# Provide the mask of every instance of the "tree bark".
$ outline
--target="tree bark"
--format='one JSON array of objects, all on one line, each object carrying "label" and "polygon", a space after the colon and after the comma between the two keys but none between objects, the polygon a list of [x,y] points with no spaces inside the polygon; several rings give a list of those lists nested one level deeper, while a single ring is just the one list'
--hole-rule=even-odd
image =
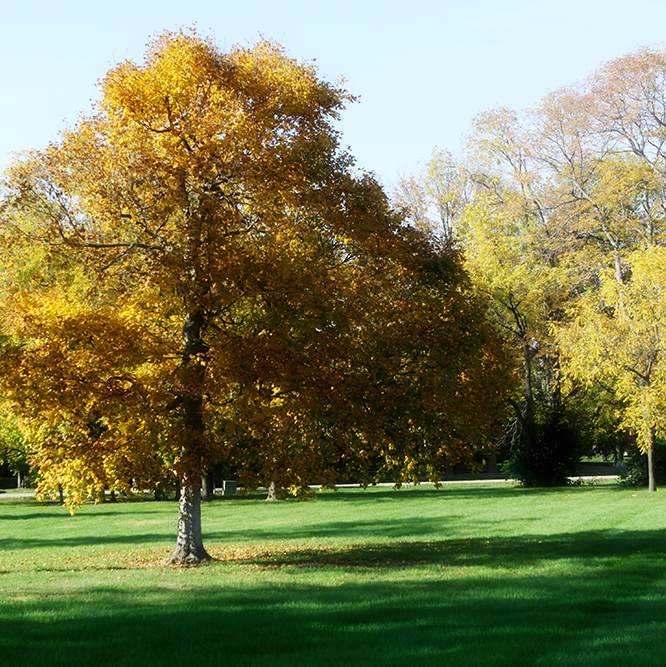
[{"label": "tree bark", "polygon": [[524,361],[523,378],[525,390],[525,397],[526,401],[524,418],[525,422],[525,430],[531,446],[535,446],[535,408],[532,379],[532,361],[534,352],[526,341],[523,342]]},{"label": "tree bark", "polygon": [[[201,337],[201,332],[204,320],[203,311],[199,310],[192,315],[187,316],[183,329],[183,361],[182,370],[186,391],[181,395],[184,425],[190,436],[190,441],[182,446],[182,458],[186,465],[185,470],[195,470],[200,465],[203,449],[204,432],[203,413],[203,392],[205,369],[201,356],[208,350]],[[177,543],[174,551],[166,563],[171,564],[180,563],[193,565],[211,559],[203,546],[201,526],[201,472],[198,478],[185,474],[181,482]],[[191,479],[197,479],[196,484],[192,484]]]},{"label": "tree bark", "polygon": [[198,564],[204,561],[211,560],[211,556],[207,553],[203,545],[201,525],[201,489],[197,486],[192,486],[183,480],[179,505],[178,531],[176,548],[165,564]]},{"label": "tree bark", "polygon": [[201,498],[202,502],[209,502],[213,500],[213,479],[211,473],[206,473],[208,474],[203,475],[201,481]]},{"label": "tree bark", "polygon": [[654,451],[653,442],[651,442],[647,450],[648,469],[648,473],[649,491],[653,492],[657,491],[655,474],[654,467],[654,458],[653,453]]},{"label": "tree bark", "polygon": [[645,440],[648,468],[648,483],[649,491],[654,492],[657,490],[654,466],[654,430],[648,419],[648,413],[644,405],[643,408],[643,413],[646,431],[645,432]]},{"label": "tree bark", "polygon": [[266,501],[273,502],[281,500],[285,498],[284,490],[276,485],[275,481],[271,481],[269,486],[268,493]]}]

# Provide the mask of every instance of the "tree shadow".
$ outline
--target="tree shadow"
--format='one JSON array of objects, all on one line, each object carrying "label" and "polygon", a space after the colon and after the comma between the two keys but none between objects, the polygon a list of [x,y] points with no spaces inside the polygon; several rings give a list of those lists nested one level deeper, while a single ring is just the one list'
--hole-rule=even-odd
[{"label": "tree shadow", "polygon": [[[537,664],[662,666],[666,644],[666,584],[663,577],[664,539],[657,531],[620,534],[587,533],[572,542],[568,536],[531,536],[515,540],[463,540],[357,547],[331,552],[316,549],[260,555],[242,562],[265,569],[248,581],[241,573],[230,577],[228,563],[216,562],[203,569],[166,569],[157,583],[121,585],[107,572],[95,587],[21,596],[20,603],[0,602],[0,638],[4,664],[31,667],[38,665],[113,664],[129,667],[192,662],[206,666],[229,662],[235,665],[284,667],[299,664],[387,666],[430,665],[525,667]],[[539,575],[533,567],[546,559],[583,558],[586,567],[570,568],[566,578],[555,572]],[[327,568],[328,573],[303,572],[303,568]],[[529,572],[507,571],[528,564],[533,568]],[[356,574],[355,568],[370,568],[373,572]],[[420,563],[438,564],[421,572]],[[635,555],[622,563],[618,556]]]},{"label": "tree shadow", "polygon": [[553,496],[594,490],[613,491],[621,492],[625,490],[616,483],[593,483],[573,484],[569,486],[547,487],[524,487],[517,483],[509,482],[496,483],[490,482],[468,483],[461,479],[460,483],[444,484],[437,489],[430,485],[404,486],[400,488],[370,486],[365,489],[357,488],[339,488],[333,492],[329,491],[317,494],[315,498],[317,502],[331,502],[338,501],[363,503],[369,500],[384,500],[405,501],[416,498],[432,499],[433,494],[439,494],[443,499],[449,497],[477,499],[495,499],[514,498],[522,496]]},{"label": "tree shadow", "polygon": [[157,544],[174,543],[174,529],[166,530],[162,533],[151,533],[141,532],[118,535],[99,535],[55,536],[51,538],[26,537],[8,538],[0,538],[0,550],[15,550],[38,549],[59,547],[72,549],[81,547],[102,545],[153,546]]},{"label": "tree shadow", "polygon": [[213,526],[206,529],[205,540],[209,542],[268,541],[293,540],[366,539],[399,539],[417,535],[424,537],[440,535],[447,525],[451,525],[464,517],[457,515],[449,515],[441,517],[412,517],[385,519],[334,521],[327,520],[317,524],[310,523],[298,525],[290,524],[285,526],[261,524],[256,527],[249,526],[240,530],[221,530]]},{"label": "tree shadow", "polygon": [[[427,541],[417,540],[353,544],[344,547],[334,546],[321,548],[297,545],[290,548],[281,543],[273,548],[269,545],[250,549],[238,557],[233,547],[226,552],[223,546],[216,545],[222,554],[222,560],[253,564],[269,568],[289,566],[306,567],[401,567],[417,564],[439,564],[443,566],[478,566],[493,569],[514,569],[549,561],[568,560],[593,561],[595,566],[604,563],[616,569],[625,558],[640,554],[651,571],[655,560],[666,562],[666,535],[661,531],[638,531],[617,533],[613,531],[588,531],[571,534],[547,535],[526,535],[518,537],[472,538]],[[661,577],[663,572],[657,571],[654,576]]]},{"label": "tree shadow", "polygon": [[[71,520],[71,515],[68,509],[61,507],[57,509],[46,509],[29,513],[23,513],[9,514],[4,512],[0,514],[0,521],[14,521],[52,519]],[[86,508],[82,511],[77,511],[74,516],[91,518],[100,517],[127,516],[127,510],[107,511],[97,511]],[[132,515],[163,515],[163,512],[148,509],[144,510],[138,510],[132,509]],[[177,515],[177,507],[174,507],[174,515]]]}]

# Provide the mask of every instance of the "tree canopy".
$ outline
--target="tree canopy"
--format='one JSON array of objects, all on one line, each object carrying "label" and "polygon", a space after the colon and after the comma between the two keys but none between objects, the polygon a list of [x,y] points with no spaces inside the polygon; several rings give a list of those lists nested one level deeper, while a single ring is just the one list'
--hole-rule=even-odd
[{"label": "tree canopy", "polygon": [[484,300],[473,293],[455,246],[405,224],[372,176],[355,171],[352,158],[339,148],[334,122],[351,95],[319,78],[313,65],[294,62],[279,45],[265,40],[224,53],[192,31],[163,34],[150,44],[143,63],[121,62],[100,82],[101,98],[93,111],[44,150],[23,155],[6,173],[0,221],[2,354],[0,358],[0,382],[35,449],[33,461],[40,469],[42,494],[64,489],[72,509],[87,495],[136,485],[160,485],[173,475],[181,480],[178,540],[171,562],[198,562],[208,557],[201,537],[200,479],[214,463],[227,462],[247,488],[272,482],[301,491],[312,481],[330,484],[345,466],[364,478],[387,471],[399,482],[425,470],[434,476],[443,463],[458,460],[489,444],[510,378],[501,342],[486,320]]},{"label": "tree canopy", "polygon": [[[550,93],[533,108],[521,113],[504,108],[487,111],[476,117],[461,158],[438,150],[420,175],[403,180],[395,196],[411,209],[415,224],[461,238],[473,284],[490,298],[491,310],[515,353],[515,366],[524,378],[522,396],[511,398],[523,434],[535,429],[529,424],[558,405],[572,414],[585,405],[587,423],[598,424],[598,433],[608,432],[610,413],[615,414],[615,432],[631,432],[643,449],[651,450],[651,438],[645,435],[648,422],[656,429],[654,410],[647,422],[639,419],[628,388],[637,376],[625,385],[619,368],[639,368],[626,358],[651,347],[619,333],[623,326],[634,333],[657,327],[659,297],[646,284],[647,261],[654,263],[651,270],[656,277],[662,259],[654,248],[664,246],[664,216],[666,121],[666,52],[644,48],[605,64],[585,81]],[[601,374],[610,372],[610,361],[595,369],[590,350],[612,349],[617,361],[615,381],[601,383]],[[610,327],[617,336],[611,345]],[[566,376],[577,381],[562,384]]]}]

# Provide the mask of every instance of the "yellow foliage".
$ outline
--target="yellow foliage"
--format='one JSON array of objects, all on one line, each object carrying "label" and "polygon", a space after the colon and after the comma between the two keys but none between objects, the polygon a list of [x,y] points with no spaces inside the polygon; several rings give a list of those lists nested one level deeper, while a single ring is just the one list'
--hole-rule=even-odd
[{"label": "yellow foliage", "polygon": [[483,303],[470,292],[456,252],[405,226],[372,177],[353,173],[351,157],[340,151],[333,123],[351,95],[319,79],[315,67],[292,60],[278,44],[265,40],[224,53],[194,32],[181,31],[156,38],[142,63],[124,62],[114,67],[100,83],[101,99],[94,112],[44,150],[24,155],[9,170],[0,226],[0,254],[7,272],[0,276],[0,330],[6,338],[0,362],[0,382],[37,446],[34,462],[42,471],[40,494],[64,494],[72,507],[109,489],[131,492],[132,486],[155,486],[177,476],[192,487],[214,463],[224,461],[248,487],[273,481],[300,494],[314,475],[328,484],[349,458],[368,468],[373,456],[395,450],[387,465],[397,475],[413,476],[418,460],[470,455],[469,442],[486,441],[507,383],[502,346],[486,325]]},{"label": "yellow foliage", "polygon": [[644,451],[651,447],[653,434],[666,433],[666,373],[663,325],[666,320],[666,248],[654,246],[644,250],[635,251],[626,258],[632,276],[624,283],[616,281],[614,270],[605,270],[600,277],[600,288],[585,295],[571,310],[571,323],[555,328],[562,355],[562,369],[568,378],[589,385],[595,383],[612,388],[623,404],[618,416],[622,427],[636,435]]}]

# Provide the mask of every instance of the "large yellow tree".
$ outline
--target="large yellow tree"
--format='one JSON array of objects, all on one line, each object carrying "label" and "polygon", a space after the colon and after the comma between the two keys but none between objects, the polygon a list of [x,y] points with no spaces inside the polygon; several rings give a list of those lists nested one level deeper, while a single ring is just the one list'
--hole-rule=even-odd
[{"label": "large yellow tree", "polygon": [[183,30],[162,35],[150,45],[144,63],[122,62],[101,81],[101,99],[92,113],[45,150],[22,157],[7,174],[0,229],[3,353],[0,359],[0,380],[36,449],[34,461],[41,468],[43,493],[64,488],[73,507],[87,494],[125,488],[130,478],[157,484],[170,469],[182,481],[177,542],[171,562],[198,562],[207,558],[201,534],[200,479],[214,462],[234,460],[248,485],[275,483],[302,489],[315,476],[329,483],[348,457],[362,464],[376,457],[397,479],[414,474],[421,461],[433,466],[446,457],[465,457],[473,446],[485,443],[507,381],[500,343],[484,325],[484,305],[470,293],[455,251],[404,225],[373,178],[353,172],[351,157],[340,151],[333,123],[350,96],[318,78],[314,67],[297,63],[272,41],[221,53],[212,42]]}]

